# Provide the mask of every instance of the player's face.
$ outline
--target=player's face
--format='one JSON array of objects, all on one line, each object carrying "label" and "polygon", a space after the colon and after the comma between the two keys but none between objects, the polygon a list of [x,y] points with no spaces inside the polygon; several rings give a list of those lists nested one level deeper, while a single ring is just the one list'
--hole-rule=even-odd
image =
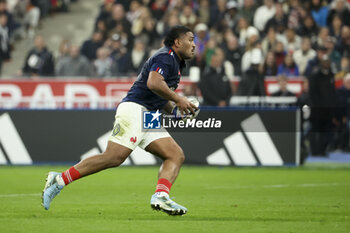
[{"label": "player's face", "polygon": [[189,59],[190,59],[194,56],[195,52],[194,36],[192,32],[187,32],[187,33],[181,36],[179,40],[180,48],[180,55],[184,60]]}]

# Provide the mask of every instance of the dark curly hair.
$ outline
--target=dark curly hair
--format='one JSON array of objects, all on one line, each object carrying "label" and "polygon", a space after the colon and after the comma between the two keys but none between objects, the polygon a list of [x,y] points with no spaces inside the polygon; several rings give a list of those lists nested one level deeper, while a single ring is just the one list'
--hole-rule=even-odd
[{"label": "dark curly hair", "polygon": [[172,27],[166,35],[163,43],[164,43],[165,46],[172,47],[170,46],[174,45],[174,41],[179,38],[180,38],[180,36],[187,33],[187,32],[191,32],[193,31],[189,28],[181,25],[177,25],[173,27]]}]

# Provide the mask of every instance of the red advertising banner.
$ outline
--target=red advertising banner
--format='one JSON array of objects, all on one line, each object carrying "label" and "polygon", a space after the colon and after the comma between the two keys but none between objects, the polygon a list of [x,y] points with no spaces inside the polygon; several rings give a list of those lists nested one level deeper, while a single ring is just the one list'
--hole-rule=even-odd
[{"label": "red advertising banner", "polygon": [[[120,102],[132,85],[135,79],[119,80],[115,80],[111,79],[105,80],[79,79],[39,79],[37,80],[0,80],[0,108],[77,108],[113,108]],[[181,92],[184,86],[192,83],[184,81],[180,84],[177,91]]]},{"label": "red advertising banner", "polygon": [[[39,79],[35,80],[23,79],[18,80],[0,80],[0,108],[53,108],[51,109],[60,108],[68,109],[77,108],[114,108],[120,102],[132,85],[135,79],[85,79]],[[296,94],[300,94],[302,90],[302,79],[300,78],[288,81],[288,89]],[[265,82],[266,90],[268,94],[278,90],[279,86],[275,78],[267,78]],[[196,87],[196,83],[186,80],[182,80],[177,91],[182,92]],[[237,86],[240,81],[237,80],[232,82]],[[340,86],[341,82],[337,82],[335,86]],[[194,90],[194,94],[199,94],[198,90]]]}]

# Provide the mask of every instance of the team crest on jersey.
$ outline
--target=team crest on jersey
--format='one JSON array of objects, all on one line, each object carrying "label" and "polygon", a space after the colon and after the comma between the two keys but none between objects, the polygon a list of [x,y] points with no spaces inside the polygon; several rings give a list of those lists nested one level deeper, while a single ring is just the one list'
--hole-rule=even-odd
[{"label": "team crest on jersey", "polygon": [[130,142],[134,143],[133,144],[137,141],[137,137],[131,137],[130,140]]},{"label": "team crest on jersey", "polygon": [[113,129],[112,134],[114,136],[116,136],[120,131],[120,124],[118,123],[117,122]]}]

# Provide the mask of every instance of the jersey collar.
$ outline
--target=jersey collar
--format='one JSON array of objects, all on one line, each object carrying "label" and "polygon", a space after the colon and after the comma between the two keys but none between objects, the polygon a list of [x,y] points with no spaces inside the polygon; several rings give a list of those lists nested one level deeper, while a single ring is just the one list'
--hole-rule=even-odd
[{"label": "jersey collar", "polygon": [[179,64],[181,69],[186,65],[184,60],[180,60],[180,59],[176,53],[171,47],[166,47],[169,49],[168,54],[169,54],[175,57],[175,59],[178,63]]}]

